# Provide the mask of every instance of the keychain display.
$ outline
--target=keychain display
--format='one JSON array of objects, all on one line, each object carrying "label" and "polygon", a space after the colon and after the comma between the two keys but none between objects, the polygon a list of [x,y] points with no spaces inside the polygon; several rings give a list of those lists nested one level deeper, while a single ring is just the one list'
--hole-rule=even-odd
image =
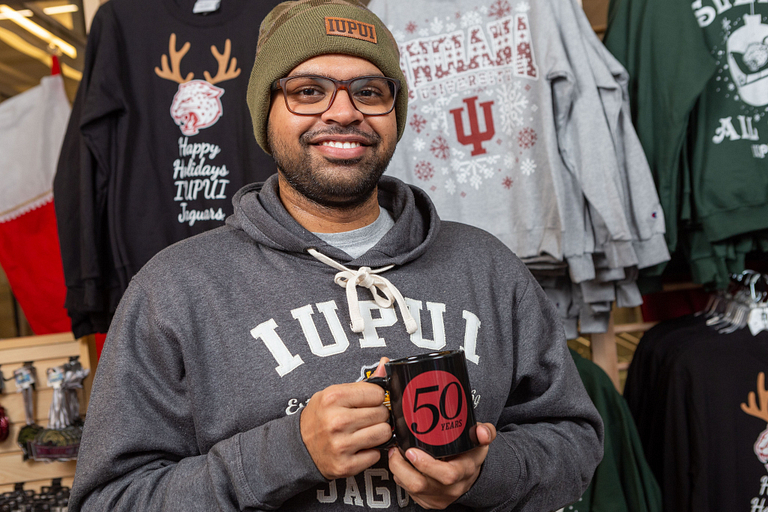
[{"label": "keychain display", "polygon": [[39,431],[30,444],[31,454],[34,459],[47,461],[56,460],[62,461],[76,459],[79,448],[82,431],[82,421],[79,414],[79,398],[76,390],[82,389],[82,381],[89,375],[89,370],[83,368],[76,357],[72,357],[69,362],[62,366],[48,368],[46,373],[49,387],[53,388],[53,397],[49,411],[48,427]]},{"label": "keychain display", "polygon": [[0,494],[0,512],[67,512],[70,493],[70,488],[61,485],[61,477],[53,480],[51,486],[44,486],[39,493],[29,490],[25,490],[22,483],[16,484],[14,491]]},{"label": "keychain display", "polygon": [[41,430],[44,428],[34,422],[34,396],[35,384],[37,379],[35,366],[30,362],[25,362],[23,366],[14,370],[14,376],[18,393],[22,393],[24,404],[26,420],[26,425],[20,429],[17,439],[17,442],[22,451],[23,460],[28,460],[31,455],[31,449],[30,444]]},{"label": "keychain display", "polygon": [[[0,443],[4,442],[9,436],[10,432],[10,420],[4,408],[0,405]],[[2,395],[4,391],[6,379],[5,379],[2,371],[0,368],[0,395]]]}]

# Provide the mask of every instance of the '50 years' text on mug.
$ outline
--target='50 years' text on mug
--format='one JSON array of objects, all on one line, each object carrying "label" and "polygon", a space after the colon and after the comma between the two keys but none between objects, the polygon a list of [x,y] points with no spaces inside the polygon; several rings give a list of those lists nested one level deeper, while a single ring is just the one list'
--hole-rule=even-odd
[{"label": "'50 years' text on mug", "polygon": [[385,364],[387,377],[371,377],[366,381],[379,385],[389,392],[393,430],[393,438],[386,446],[396,443],[403,453],[414,446],[439,459],[450,457],[472,449],[478,445],[471,393],[464,351],[457,350],[435,352],[393,360]]}]

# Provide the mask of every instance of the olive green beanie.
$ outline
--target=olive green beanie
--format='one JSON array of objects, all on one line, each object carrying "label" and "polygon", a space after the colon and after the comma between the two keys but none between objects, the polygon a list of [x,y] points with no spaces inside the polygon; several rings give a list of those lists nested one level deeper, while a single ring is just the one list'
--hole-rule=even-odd
[{"label": "olive green beanie", "polygon": [[299,0],[284,2],[275,7],[261,23],[255,61],[248,85],[247,101],[252,117],[255,137],[258,143],[267,153],[271,154],[267,139],[267,125],[271,100],[271,86],[276,80],[284,77],[299,64],[313,57],[328,54],[344,54],[364,58],[377,66],[386,77],[398,79],[401,84],[395,106],[399,140],[404,131],[407,117],[408,92],[405,78],[401,70],[399,60],[399,50],[394,38],[379,18],[357,0]]}]

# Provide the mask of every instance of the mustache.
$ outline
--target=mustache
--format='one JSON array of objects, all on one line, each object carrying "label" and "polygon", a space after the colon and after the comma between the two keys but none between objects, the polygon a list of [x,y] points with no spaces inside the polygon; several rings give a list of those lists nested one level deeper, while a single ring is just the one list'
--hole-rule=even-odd
[{"label": "mustache", "polygon": [[335,135],[352,135],[364,138],[367,145],[378,145],[381,141],[381,136],[375,132],[367,132],[356,127],[351,126],[347,127],[336,126],[333,127],[311,130],[305,133],[300,136],[300,142],[305,145],[309,144],[311,140],[317,137]]}]

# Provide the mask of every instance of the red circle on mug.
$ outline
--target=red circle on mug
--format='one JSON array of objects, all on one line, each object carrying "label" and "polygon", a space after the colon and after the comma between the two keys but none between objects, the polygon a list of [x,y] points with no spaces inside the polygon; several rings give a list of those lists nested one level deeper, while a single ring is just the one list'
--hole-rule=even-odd
[{"label": "red circle on mug", "polygon": [[410,381],[403,392],[402,405],[403,417],[409,429],[418,440],[429,445],[440,446],[453,442],[461,435],[465,428],[467,416],[467,404],[465,392],[459,380],[451,373],[439,370],[433,370],[419,374]]}]

